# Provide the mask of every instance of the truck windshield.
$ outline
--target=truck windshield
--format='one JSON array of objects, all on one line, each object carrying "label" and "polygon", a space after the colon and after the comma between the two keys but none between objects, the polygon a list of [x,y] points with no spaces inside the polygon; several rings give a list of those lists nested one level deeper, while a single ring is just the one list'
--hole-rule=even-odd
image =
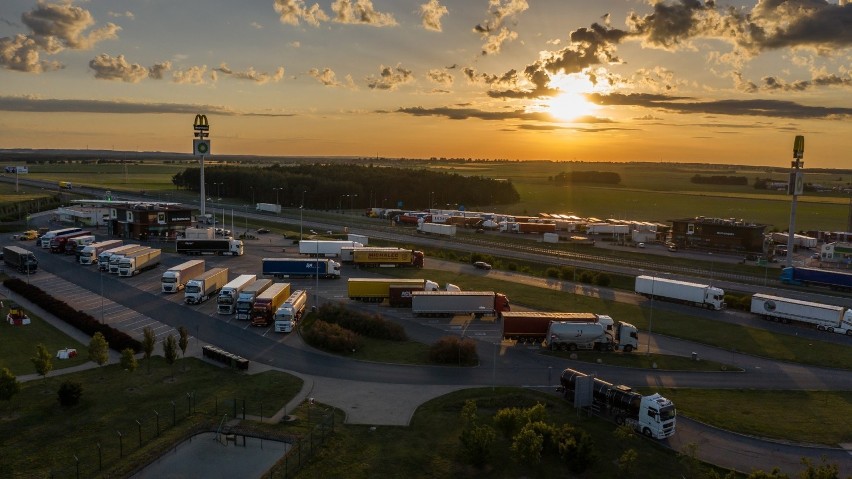
[{"label": "truck windshield", "polygon": [[185,293],[188,294],[196,294],[200,292],[200,288],[197,286],[189,286],[189,285],[185,287]]},{"label": "truck windshield", "polygon": [[252,307],[251,303],[245,302],[237,302],[236,307],[237,310],[242,312],[247,311]]},{"label": "truck windshield", "polygon": [[660,409],[660,421],[668,421],[674,419],[676,416],[676,409],[672,406],[668,406]]},{"label": "truck windshield", "polygon": [[176,279],[172,277],[163,277],[162,279],[162,283],[165,284],[172,284],[176,282]]}]

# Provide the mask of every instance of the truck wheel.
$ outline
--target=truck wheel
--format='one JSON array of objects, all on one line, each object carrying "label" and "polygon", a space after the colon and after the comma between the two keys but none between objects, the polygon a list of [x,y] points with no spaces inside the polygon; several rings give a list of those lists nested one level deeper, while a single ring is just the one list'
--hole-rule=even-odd
[{"label": "truck wheel", "polygon": [[633,348],[633,346],[631,345],[625,345],[623,348],[623,352],[628,353],[632,352]]},{"label": "truck wheel", "polygon": [[651,430],[647,427],[642,430],[643,435],[649,438],[651,438],[652,437]]}]

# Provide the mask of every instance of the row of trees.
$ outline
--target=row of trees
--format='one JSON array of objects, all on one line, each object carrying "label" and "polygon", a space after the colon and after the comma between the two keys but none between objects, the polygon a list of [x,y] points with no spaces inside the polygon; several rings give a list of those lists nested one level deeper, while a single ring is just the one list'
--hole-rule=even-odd
[{"label": "row of trees", "polygon": [[690,179],[691,183],[700,184],[726,185],[745,186],[748,184],[748,178],[744,176],[732,176],[720,175],[704,176],[697,174]]},{"label": "row of trees", "polygon": [[563,186],[571,184],[596,184],[617,185],[621,183],[621,179],[619,174],[615,172],[587,171],[574,171],[572,172],[561,172],[556,175],[549,178],[549,180],[558,186]]},{"label": "row of trees", "polygon": [[[447,206],[456,207],[463,205],[467,207],[497,204],[513,204],[521,199],[512,182],[476,176],[468,176],[427,170],[342,164],[329,165],[323,164],[285,166],[277,165],[265,167],[214,166],[205,169],[206,195],[241,199],[248,202],[278,203],[284,206],[326,210],[342,208],[396,207],[400,204],[407,209],[443,208]],[[192,167],[173,176],[172,181],[176,187],[196,191],[200,190],[200,169]]]}]

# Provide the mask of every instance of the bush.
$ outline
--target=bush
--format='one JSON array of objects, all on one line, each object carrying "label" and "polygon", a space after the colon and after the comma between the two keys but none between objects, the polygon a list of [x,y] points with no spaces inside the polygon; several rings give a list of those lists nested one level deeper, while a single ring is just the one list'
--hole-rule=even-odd
[{"label": "bush", "polygon": [[58,402],[64,407],[70,407],[78,404],[82,393],[82,384],[80,383],[68,380],[62,383],[58,391]]},{"label": "bush", "polygon": [[549,278],[555,279],[559,279],[560,277],[560,270],[554,267],[550,267],[545,270],[545,276]]},{"label": "bush", "polygon": [[582,271],[578,276],[578,281],[582,283],[588,284],[592,284],[594,279],[594,273],[593,273],[589,271]]},{"label": "bush", "polygon": [[327,304],[321,306],[317,312],[317,318],[324,322],[337,325],[360,335],[378,339],[397,341],[406,341],[408,338],[403,327],[398,324],[387,321],[378,315],[368,315],[363,313],[352,311],[339,304]]},{"label": "bush", "polygon": [[361,347],[361,341],[359,336],[355,333],[336,324],[331,324],[327,322],[317,319],[310,328],[303,332],[303,337],[308,344],[321,349],[344,354],[350,354],[357,350]]},{"label": "bush", "polygon": [[559,273],[560,271],[560,277],[564,280],[574,281],[575,272],[575,269],[572,267],[566,266],[564,266],[560,268]]},{"label": "bush", "polygon": [[611,284],[611,280],[610,276],[604,273],[595,273],[592,280],[592,283],[597,286],[603,287],[607,287]]},{"label": "bush", "polygon": [[478,357],[475,343],[472,339],[459,338],[455,336],[445,336],[432,345],[429,352],[430,361],[440,364],[456,364],[470,366],[478,364]]}]

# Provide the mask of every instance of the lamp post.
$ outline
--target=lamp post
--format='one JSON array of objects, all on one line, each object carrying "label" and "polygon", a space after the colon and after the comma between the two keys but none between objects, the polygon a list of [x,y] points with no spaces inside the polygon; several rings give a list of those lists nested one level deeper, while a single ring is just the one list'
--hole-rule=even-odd
[{"label": "lamp post", "polygon": [[253,205],[255,204],[254,187],[252,186],[250,186],[251,196],[252,199],[251,204]]},{"label": "lamp post", "polygon": [[429,205],[428,209],[431,210],[433,205],[433,203],[434,191],[431,191],[429,197]]},{"label": "lamp post", "polygon": [[790,219],[790,223],[788,231],[787,245],[786,266],[788,268],[792,267],[793,258],[796,212],[798,195],[803,194],[803,179],[801,169],[803,166],[804,136],[799,135],[795,137],[793,152],[793,159],[791,163],[790,182],[788,188],[788,194],[792,195]]},{"label": "lamp post", "polygon": [[339,213],[343,214],[342,207],[342,200],[344,197],[348,197],[350,195],[340,195],[338,209]]},{"label": "lamp post", "polygon": [[279,200],[279,192],[284,188],[278,187],[276,187],[272,189],[275,191],[276,195],[276,205],[280,205]]},{"label": "lamp post", "polygon": [[303,236],[303,216],[304,202],[304,198],[306,191],[307,190],[303,190],[302,192],[302,196],[300,205],[299,209],[300,215],[300,235],[299,239],[301,243],[301,241]]},{"label": "lamp post", "polygon": [[646,355],[650,355],[651,336],[652,328],[652,323],[654,308],[654,299],[655,295],[654,294],[656,275],[652,275],[652,280],[651,297],[649,318],[648,335],[647,348]]},{"label": "lamp post", "polygon": [[350,195],[350,210],[353,210],[354,212],[354,198],[358,196],[357,194],[354,194]]},{"label": "lamp post", "polygon": [[224,184],[221,182],[215,182],[217,183],[212,183],[217,186],[217,201],[221,201],[221,186]]}]

